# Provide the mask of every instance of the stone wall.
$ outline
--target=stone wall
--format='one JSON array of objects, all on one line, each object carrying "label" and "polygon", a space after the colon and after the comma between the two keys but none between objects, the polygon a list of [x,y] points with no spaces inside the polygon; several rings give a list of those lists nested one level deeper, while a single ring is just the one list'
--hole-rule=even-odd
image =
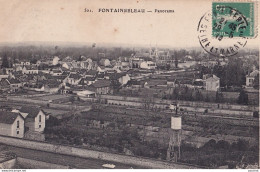
[{"label": "stone wall", "polygon": [[130,156],[119,154],[115,154],[104,152],[102,152],[91,150],[68,146],[58,145],[42,142],[32,141],[15,138],[3,136],[0,136],[0,143],[6,144],[7,145],[14,146],[31,149],[49,152],[68,155],[81,157],[84,158],[91,158],[121,163],[126,164],[141,166],[149,168],[163,168],[161,169],[167,168],[171,169],[174,168],[183,169],[183,168],[187,169],[192,168],[202,168],[195,166],[186,164],[178,163],[170,163],[166,161],[161,161],[152,159]]},{"label": "stone wall", "polygon": [[[255,111],[259,111],[259,107],[257,106],[249,106],[232,104],[216,103],[202,102],[182,101],[178,101],[179,105],[182,107],[198,108],[199,107],[205,110],[206,109],[212,109],[212,112],[221,113],[216,110],[217,109],[223,109],[223,113],[236,114],[234,115],[241,114],[241,109],[246,115],[250,114]],[[131,106],[140,107],[144,104],[142,99],[141,98],[131,97],[115,96],[109,95],[101,95],[101,99],[106,99],[108,104],[113,104]],[[163,109],[167,106],[175,102],[175,101],[170,100],[154,99],[154,102],[158,108],[163,108]]]},{"label": "stone wall", "polygon": [[17,163],[20,164],[25,167],[31,169],[67,169],[70,167],[68,166],[67,166],[56,164],[44,162],[30,159],[19,157],[17,157]]}]

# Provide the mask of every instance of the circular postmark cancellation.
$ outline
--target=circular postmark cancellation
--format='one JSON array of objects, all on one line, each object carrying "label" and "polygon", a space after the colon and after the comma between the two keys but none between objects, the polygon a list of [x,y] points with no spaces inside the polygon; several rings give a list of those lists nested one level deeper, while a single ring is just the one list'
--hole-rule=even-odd
[{"label": "circular postmark cancellation", "polygon": [[253,24],[253,14],[252,16],[253,11],[250,3],[248,6],[249,10],[242,10],[247,14],[246,16],[236,9],[232,7],[242,5],[244,9],[244,4],[238,3],[233,4],[231,3],[213,3],[212,7],[212,11],[205,13],[201,18],[197,29],[198,33],[198,37],[200,44],[205,51],[214,56],[222,56],[227,57],[232,56],[237,54],[239,50],[245,46],[247,42],[247,39],[254,36]]}]

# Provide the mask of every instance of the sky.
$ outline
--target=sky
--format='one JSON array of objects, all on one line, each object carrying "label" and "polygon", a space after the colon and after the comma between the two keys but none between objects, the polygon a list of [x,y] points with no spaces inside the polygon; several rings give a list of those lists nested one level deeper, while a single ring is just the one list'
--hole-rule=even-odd
[{"label": "sky", "polygon": [[[7,42],[12,43],[33,41],[42,42],[73,42],[104,43],[141,45],[181,47],[195,47],[200,46],[198,39],[197,27],[200,19],[207,11],[211,10],[211,0],[192,1],[170,0],[126,0],[122,1],[116,0],[97,0],[93,1],[87,0],[12,0],[0,0],[0,20],[1,24],[0,31],[0,42]],[[159,9],[166,10],[174,10],[174,13],[139,13],[135,14],[111,13],[99,13],[98,8],[133,8],[151,10]],[[248,45],[256,45],[258,40],[252,39],[248,41]],[[85,8],[93,10],[92,14],[84,12]]]}]

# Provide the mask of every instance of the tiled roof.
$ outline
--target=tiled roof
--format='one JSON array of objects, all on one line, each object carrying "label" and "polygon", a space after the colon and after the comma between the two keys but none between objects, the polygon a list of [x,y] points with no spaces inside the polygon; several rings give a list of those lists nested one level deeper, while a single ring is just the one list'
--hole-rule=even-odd
[{"label": "tiled roof", "polygon": [[96,81],[96,82],[91,85],[96,88],[109,87],[111,84],[109,80],[100,80]]},{"label": "tiled roof", "polygon": [[86,72],[86,75],[96,75],[98,72],[94,70],[90,70]]},{"label": "tiled roof", "polygon": [[77,74],[71,73],[69,77],[69,78],[80,79],[82,77],[80,75],[76,73]]},{"label": "tiled roof", "polygon": [[13,79],[10,79],[8,80],[10,84],[19,84],[21,82],[19,80],[15,79],[11,78]]},{"label": "tiled roof", "polygon": [[19,111],[24,113],[28,113],[28,116],[25,118],[35,118],[38,114],[40,111],[40,110],[43,111],[44,115],[46,113],[41,109],[37,107],[27,106],[23,106]]},{"label": "tiled roof", "polygon": [[208,82],[211,81],[209,82],[214,81],[219,81],[219,78],[217,77],[209,77],[211,78],[207,78],[206,81]]},{"label": "tiled roof", "polygon": [[20,114],[18,113],[6,111],[0,111],[0,123],[9,124],[13,124],[15,120]]},{"label": "tiled roof", "polygon": [[167,85],[167,81],[165,80],[149,80],[151,81],[147,81],[147,85],[155,85],[153,86],[158,85]]}]

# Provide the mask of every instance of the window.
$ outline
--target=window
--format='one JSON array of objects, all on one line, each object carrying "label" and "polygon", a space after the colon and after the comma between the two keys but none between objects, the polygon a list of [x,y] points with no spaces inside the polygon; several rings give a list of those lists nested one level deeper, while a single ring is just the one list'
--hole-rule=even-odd
[{"label": "window", "polygon": [[39,115],[39,122],[41,122],[41,115]]},{"label": "window", "polygon": [[17,131],[17,136],[19,133],[19,131]]},{"label": "window", "polygon": [[17,121],[17,128],[19,128],[19,121]]},{"label": "window", "polygon": [[41,128],[41,125],[39,125],[39,128]]}]

